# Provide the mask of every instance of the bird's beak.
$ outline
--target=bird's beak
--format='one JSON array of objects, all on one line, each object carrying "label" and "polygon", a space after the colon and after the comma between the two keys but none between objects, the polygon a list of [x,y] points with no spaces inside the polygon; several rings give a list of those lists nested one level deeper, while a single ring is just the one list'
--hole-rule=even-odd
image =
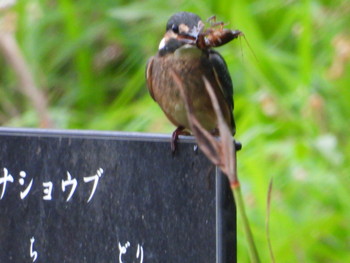
[{"label": "bird's beak", "polygon": [[172,39],[176,39],[179,41],[184,44],[188,44],[192,45],[196,43],[199,34],[203,31],[204,25],[203,21],[199,21],[198,25],[190,29],[186,26],[182,24],[182,25],[179,26],[182,27],[180,31],[182,33],[177,33],[177,34],[170,30],[166,32],[159,44],[159,50],[163,48],[165,46],[169,39],[174,38]]},{"label": "bird's beak", "polygon": [[199,21],[197,26],[195,26],[192,28],[184,32],[179,34],[178,38],[182,39],[186,39],[190,41],[194,41],[197,40],[199,34],[203,31],[204,27],[204,23],[201,21]]},{"label": "bird's beak", "polygon": [[188,31],[187,35],[193,38],[197,39],[199,34],[203,31],[205,25],[204,24],[202,21],[199,21],[197,26],[195,26],[191,29]]}]

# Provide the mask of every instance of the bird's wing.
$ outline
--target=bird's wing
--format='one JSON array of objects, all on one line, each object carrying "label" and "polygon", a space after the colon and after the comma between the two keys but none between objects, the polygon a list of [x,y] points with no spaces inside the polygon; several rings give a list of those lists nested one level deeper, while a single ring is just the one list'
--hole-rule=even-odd
[{"label": "bird's wing", "polygon": [[213,67],[216,79],[217,80],[222,91],[225,99],[228,104],[229,105],[231,110],[233,110],[233,87],[231,78],[225,62],[221,55],[217,52],[213,50],[210,50],[209,57],[209,59]]},{"label": "bird's wing", "polygon": [[146,66],[146,70],[145,74],[146,72],[147,87],[151,96],[153,99],[154,100],[155,100],[152,88],[152,72],[154,57],[151,57],[148,61]]},{"label": "bird's wing", "polygon": [[[226,101],[226,102],[230,109],[232,115],[233,108],[234,108],[233,95],[233,86],[232,82],[226,63],[222,57],[219,53],[213,50],[209,50],[209,59],[212,65],[214,71],[215,77],[220,87]],[[231,116],[232,122],[232,126],[234,132],[235,129],[235,125],[234,121],[233,116]]]}]

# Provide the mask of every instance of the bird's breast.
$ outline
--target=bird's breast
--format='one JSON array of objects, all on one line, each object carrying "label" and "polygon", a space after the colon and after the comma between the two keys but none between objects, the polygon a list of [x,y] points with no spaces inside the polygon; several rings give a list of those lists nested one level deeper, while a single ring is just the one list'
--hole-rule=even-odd
[{"label": "bird's breast", "polygon": [[153,61],[152,70],[152,88],[154,97],[169,119],[177,126],[182,126],[189,129],[189,124],[187,118],[186,109],[178,87],[173,76],[174,72],[178,76],[181,81],[182,86],[189,98],[192,104],[197,118],[207,130],[213,130],[216,126],[216,118],[212,108],[211,102],[203,82],[203,76],[207,78],[211,84],[214,90],[220,89],[215,81],[215,77],[208,58],[204,52],[197,48],[183,46],[173,53],[162,56],[155,56]]}]

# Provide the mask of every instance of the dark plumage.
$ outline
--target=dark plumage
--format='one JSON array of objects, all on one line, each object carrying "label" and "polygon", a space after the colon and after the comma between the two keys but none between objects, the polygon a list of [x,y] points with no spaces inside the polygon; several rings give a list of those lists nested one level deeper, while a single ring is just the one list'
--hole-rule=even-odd
[{"label": "dark plumage", "polygon": [[178,12],[169,18],[169,19],[166,26],[166,31],[171,30],[174,24],[175,25],[179,26],[181,24],[187,25],[190,29],[191,29],[196,26],[198,26],[198,22],[202,20],[201,19],[198,15],[188,12]]}]

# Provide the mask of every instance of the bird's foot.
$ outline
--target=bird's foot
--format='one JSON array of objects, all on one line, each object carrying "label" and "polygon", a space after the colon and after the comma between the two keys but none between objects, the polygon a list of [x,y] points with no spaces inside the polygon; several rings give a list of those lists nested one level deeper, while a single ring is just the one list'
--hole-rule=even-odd
[{"label": "bird's foot", "polygon": [[172,133],[171,148],[171,150],[173,154],[174,154],[177,148],[177,143],[179,134],[180,135],[188,135],[190,134],[186,131],[184,131],[185,129],[184,127],[180,126]]}]

